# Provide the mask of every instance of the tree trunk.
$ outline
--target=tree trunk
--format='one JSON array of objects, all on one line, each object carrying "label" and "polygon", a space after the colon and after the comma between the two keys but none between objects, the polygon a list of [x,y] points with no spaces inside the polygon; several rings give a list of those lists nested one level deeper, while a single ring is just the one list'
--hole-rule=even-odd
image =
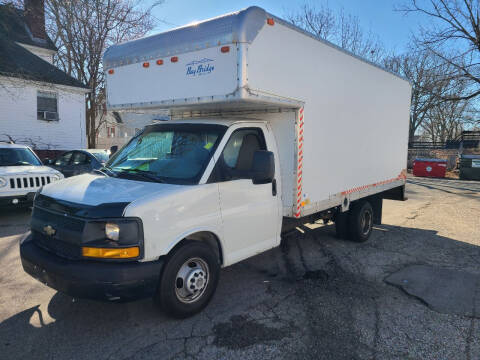
[{"label": "tree trunk", "polygon": [[87,138],[88,148],[94,149],[96,145],[96,133],[95,128],[96,110],[97,108],[95,99],[94,94],[90,93],[87,97],[87,101],[86,122],[86,126]]},{"label": "tree trunk", "polygon": [[414,138],[416,130],[412,124],[410,124],[409,131],[409,142],[413,142],[414,140]]}]

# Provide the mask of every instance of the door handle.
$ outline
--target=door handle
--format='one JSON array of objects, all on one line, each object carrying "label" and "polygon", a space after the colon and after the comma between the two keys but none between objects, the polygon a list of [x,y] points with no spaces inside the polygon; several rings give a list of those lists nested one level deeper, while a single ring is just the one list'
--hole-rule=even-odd
[{"label": "door handle", "polygon": [[272,182],[272,195],[275,196],[277,195],[277,184],[276,179],[273,179]]}]

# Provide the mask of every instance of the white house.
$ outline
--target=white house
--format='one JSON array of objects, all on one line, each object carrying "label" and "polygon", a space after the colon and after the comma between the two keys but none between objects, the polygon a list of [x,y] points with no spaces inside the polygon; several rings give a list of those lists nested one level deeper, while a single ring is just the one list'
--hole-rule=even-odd
[{"label": "white house", "polygon": [[107,111],[105,106],[99,108],[97,113],[96,124],[97,133],[96,142],[96,147],[102,149],[108,149],[113,146],[118,146],[119,148],[128,142],[130,139],[147,125],[160,121],[168,120],[168,116],[164,114],[138,113],[121,113],[113,111]]},{"label": "white house", "polygon": [[41,157],[54,156],[58,153],[68,150],[87,147],[85,124],[85,94],[89,91],[87,87],[53,65],[53,56],[57,50],[45,30],[44,0],[24,0],[24,10],[16,8],[10,4],[0,6],[0,141],[10,140],[32,146]]}]

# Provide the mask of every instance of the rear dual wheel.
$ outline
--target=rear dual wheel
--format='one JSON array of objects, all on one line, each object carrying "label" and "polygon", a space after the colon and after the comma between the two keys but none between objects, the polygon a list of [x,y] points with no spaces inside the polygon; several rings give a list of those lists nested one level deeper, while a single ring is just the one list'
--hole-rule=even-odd
[{"label": "rear dual wheel", "polygon": [[357,242],[363,242],[367,241],[371,234],[373,229],[373,209],[370,203],[364,199],[351,204],[351,207],[349,211],[342,213],[338,213],[335,220],[337,237],[350,240]]}]

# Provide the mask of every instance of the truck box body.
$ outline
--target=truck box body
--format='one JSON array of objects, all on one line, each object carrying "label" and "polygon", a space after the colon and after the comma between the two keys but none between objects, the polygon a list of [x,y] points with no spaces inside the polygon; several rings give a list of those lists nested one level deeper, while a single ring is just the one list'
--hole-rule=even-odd
[{"label": "truck box body", "polygon": [[246,10],[113,47],[106,52],[104,60],[107,73],[107,96],[109,109],[119,111],[155,111],[166,108],[174,118],[245,117],[267,121],[275,134],[279,153],[284,216],[304,216],[366,196],[403,185],[405,181],[408,140],[408,124],[411,90],[409,82],[402,78],[315,37],[257,7],[253,7]]}]

